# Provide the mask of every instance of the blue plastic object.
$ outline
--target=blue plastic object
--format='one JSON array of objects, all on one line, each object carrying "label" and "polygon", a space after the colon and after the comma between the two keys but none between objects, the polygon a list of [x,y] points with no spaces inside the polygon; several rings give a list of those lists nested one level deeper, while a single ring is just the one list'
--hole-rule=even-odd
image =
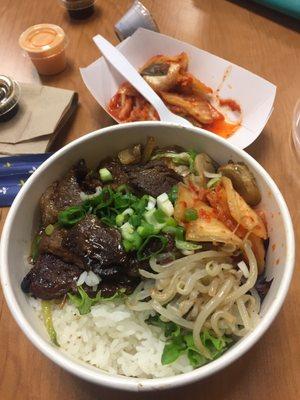
[{"label": "blue plastic object", "polygon": [[300,19],[300,0],[253,0],[256,2],[273,9],[290,16],[295,18]]},{"label": "blue plastic object", "polygon": [[45,153],[41,154],[35,154],[15,156],[3,157],[0,158],[0,207],[10,206],[22,186],[25,182],[46,159],[49,158],[52,153]]}]

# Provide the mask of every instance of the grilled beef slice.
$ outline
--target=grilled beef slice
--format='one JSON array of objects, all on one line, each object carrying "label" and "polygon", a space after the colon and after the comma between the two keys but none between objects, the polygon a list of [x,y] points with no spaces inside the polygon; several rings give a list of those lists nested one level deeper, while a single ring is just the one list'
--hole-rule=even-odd
[{"label": "grilled beef slice", "polygon": [[68,207],[80,204],[82,201],[80,195],[82,190],[80,185],[87,174],[87,168],[84,160],[80,160],[74,167],[72,167],[62,180],[55,182],[48,187],[41,197],[40,202],[40,208],[43,226],[57,222],[58,212]]},{"label": "grilled beef slice", "polygon": [[45,234],[43,234],[40,244],[39,249],[40,254],[45,254],[50,253],[62,259],[63,261],[77,265],[79,268],[84,269],[86,268],[84,261],[79,256],[75,254],[67,248],[63,247],[63,240],[68,236],[69,230],[62,228],[58,228],[60,229],[55,229],[53,233],[49,236]]},{"label": "grilled beef slice", "polygon": [[26,293],[30,293],[39,298],[47,300],[61,297],[67,293],[67,292],[76,290],[76,282],[82,271],[76,266],[74,264],[66,263],[59,258],[51,254],[44,254],[39,256],[34,266],[25,277],[22,282],[21,285],[22,290]]},{"label": "grilled beef slice", "polygon": [[181,176],[167,166],[163,160],[153,160],[144,165],[135,166],[131,166],[125,167],[129,179],[129,183],[136,193],[142,195],[146,193],[154,197],[156,197],[163,193],[169,192],[172,187],[182,180]]},{"label": "grilled beef slice", "polygon": [[103,269],[120,266],[125,262],[127,255],[124,250],[121,243],[121,237],[120,233],[117,229],[109,227],[101,223],[101,221],[95,216],[90,214],[70,229],[69,228],[68,233],[61,243],[63,247],[81,260],[86,269],[91,269],[100,276]]}]

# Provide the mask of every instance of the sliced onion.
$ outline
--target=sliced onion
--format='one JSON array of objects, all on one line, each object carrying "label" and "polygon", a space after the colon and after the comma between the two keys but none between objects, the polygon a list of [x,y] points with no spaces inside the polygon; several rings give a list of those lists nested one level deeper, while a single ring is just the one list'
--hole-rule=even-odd
[{"label": "sliced onion", "polygon": [[100,282],[100,277],[93,272],[94,271],[89,271],[87,274],[86,279],[85,277],[85,282],[88,286],[92,287],[99,284]]},{"label": "sliced onion", "polygon": [[76,283],[77,287],[78,286],[84,285],[82,284],[84,283],[87,276],[87,271],[83,271],[85,272],[82,272],[78,279]]}]

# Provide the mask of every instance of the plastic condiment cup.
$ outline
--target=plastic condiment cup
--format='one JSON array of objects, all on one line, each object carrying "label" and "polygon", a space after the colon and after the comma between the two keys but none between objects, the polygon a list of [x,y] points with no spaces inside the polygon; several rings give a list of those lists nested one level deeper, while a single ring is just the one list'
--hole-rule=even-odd
[{"label": "plastic condiment cup", "polygon": [[66,8],[69,14],[70,18],[77,19],[84,19],[89,17],[93,14],[95,9],[94,6],[96,0],[60,0],[60,3],[64,6],[62,7]]},{"label": "plastic condiment cup", "polygon": [[19,39],[19,44],[21,47],[28,55],[35,66],[39,74],[46,75],[51,75],[56,74],[64,70],[66,66],[66,57],[65,50],[68,42],[64,30],[59,26],[52,24],[45,23],[36,25],[30,27],[22,33]]},{"label": "plastic condiment cup", "polygon": [[9,120],[17,113],[18,109],[18,104],[20,97],[20,87],[18,83],[9,77],[4,75],[0,75],[0,122],[5,122]]}]

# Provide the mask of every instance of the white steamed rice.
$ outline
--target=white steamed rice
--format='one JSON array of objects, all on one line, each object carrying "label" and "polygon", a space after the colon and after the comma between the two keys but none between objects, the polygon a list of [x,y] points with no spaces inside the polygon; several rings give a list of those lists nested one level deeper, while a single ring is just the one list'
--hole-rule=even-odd
[{"label": "white steamed rice", "polygon": [[[91,313],[81,316],[75,306],[68,303],[61,309],[57,308],[53,310],[53,322],[61,350],[71,356],[95,366],[104,371],[114,375],[122,375],[141,378],[155,378],[171,376],[193,370],[189,363],[187,358],[184,354],[174,363],[165,366],[161,365],[161,357],[165,342],[165,338],[160,328],[148,325],[144,321],[149,316],[149,312],[138,312],[129,310],[124,303],[110,301],[92,307]],[[40,300],[30,299],[31,303],[41,318]]]}]

